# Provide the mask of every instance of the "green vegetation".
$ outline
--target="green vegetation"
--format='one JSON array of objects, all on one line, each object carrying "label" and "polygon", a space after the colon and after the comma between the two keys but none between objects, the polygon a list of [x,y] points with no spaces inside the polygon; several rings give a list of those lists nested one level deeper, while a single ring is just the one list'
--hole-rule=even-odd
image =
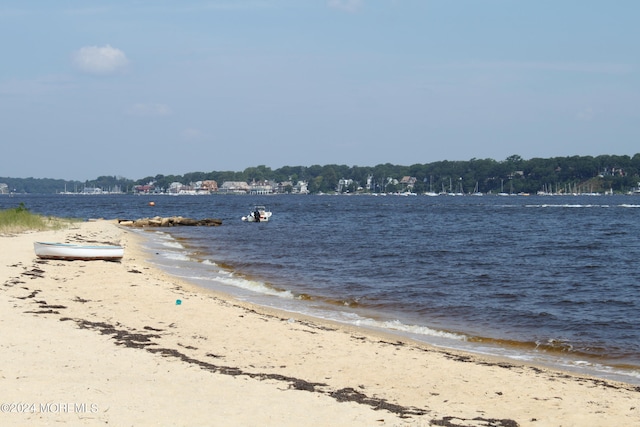
[{"label": "green vegetation", "polygon": [[[263,165],[246,169],[242,172],[195,172],[179,176],[158,175],[137,180],[136,184],[145,184],[153,180],[157,187],[166,188],[173,181],[186,183],[207,180],[216,180],[219,185],[226,181],[253,181],[272,180],[278,182],[303,180],[308,182],[308,188],[311,193],[335,191],[340,179],[354,181],[341,191],[354,192],[361,188],[365,191],[383,192],[402,191],[402,185],[394,182],[406,176],[416,177],[416,182],[413,190],[418,193],[431,190],[438,192],[453,187],[453,191],[473,192],[477,183],[479,191],[484,193],[515,192],[535,193],[546,189],[550,192],[563,191],[603,191],[626,192],[638,185],[640,178],[640,153],[632,157],[611,155],[559,157],[546,159],[536,158],[526,160],[515,154],[502,161],[490,159],[473,159],[466,161],[443,161],[407,166],[401,166],[388,163],[370,167],[339,165],[287,166],[274,170]],[[367,189],[367,182],[372,184]]]},{"label": "green vegetation", "polygon": [[416,177],[413,190],[418,193],[431,190],[436,192],[453,190],[469,193],[475,190],[485,193],[514,192],[535,193],[539,191],[556,192],[605,192],[625,193],[637,186],[640,179],[640,153],[631,157],[627,155],[580,156],[524,159],[515,154],[502,161],[490,159],[473,159],[466,161],[441,161],[407,166],[393,165],[389,163],[372,166],[322,165],[302,166],[285,166],[275,170],[263,165],[247,168],[241,172],[226,171],[192,172],[182,175],[163,175],[149,176],[135,181],[121,177],[102,176],[92,181],[85,182],[30,178],[22,179],[0,177],[0,183],[5,183],[10,191],[20,193],[55,193],[65,191],[80,191],[85,187],[101,188],[106,191],[117,188],[124,192],[131,192],[134,186],[153,182],[156,188],[168,188],[173,181],[187,184],[207,180],[216,180],[219,186],[226,181],[263,181],[288,182],[307,181],[310,193],[335,192],[340,180],[347,180],[349,184],[341,187],[341,191],[356,191],[389,192],[405,190],[400,182],[404,176]]},{"label": "green vegetation", "polygon": [[37,231],[57,229],[61,229],[69,226],[74,220],[50,217],[46,217],[29,212],[29,209],[25,207],[22,202],[18,207],[12,209],[8,209],[0,211],[0,234],[13,234],[33,230]]}]

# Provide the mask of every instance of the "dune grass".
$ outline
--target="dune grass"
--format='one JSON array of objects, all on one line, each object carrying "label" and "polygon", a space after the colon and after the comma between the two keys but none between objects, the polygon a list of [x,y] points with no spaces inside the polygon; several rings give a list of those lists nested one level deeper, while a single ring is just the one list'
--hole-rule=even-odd
[{"label": "dune grass", "polygon": [[43,216],[38,214],[31,213],[22,202],[18,207],[0,211],[0,234],[15,234],[30,231],[54,230],[66,228],[79,220]]}]

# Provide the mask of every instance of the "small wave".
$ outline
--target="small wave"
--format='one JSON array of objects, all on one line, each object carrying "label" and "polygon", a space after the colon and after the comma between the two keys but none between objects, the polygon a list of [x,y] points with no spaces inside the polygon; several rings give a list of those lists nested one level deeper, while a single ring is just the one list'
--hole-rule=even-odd
[{"label": "small wave", "polygon": [[540,350],[556,352],[574,352],[574,346],[570,343],[564,340],[556,339],[549,339],[545,342],[541,341],[536,341],[536,350]]},{"label": "small wave", "polygon": [[259,281],[249,280],[230,275],[227,277],[217,277],[214,281],[227,285],[266,295],[274,296],[287,299],[294,299],[294,295],[290,291],[277,289],[270,286],[269,285]]},{"label": "small wave", "polygon": [[165,259],[176,261],[190,261],[190,259],[188,255],[184,253],[174,252],[165,252],[158,254],[161,256]]},{"label": "small wave", "polygon": [[176,249],[184,249],[184,246],[178,242],[176,241],[166,241],[161,243],[162,245],[163,246]]},{"label": "small wave", "polygon": [[171,241],[175,241],[174,237],[168,233],[164,231],[152,231],[153,237],[154,239],[159,240]]},{"label": "small wave", "polygon": [[192,274],[180,274],[173,270],[171,274],[182,279],[200,284],[206,287],[216,287],[216,285],[221,285],[234,287],[240,289],[247,290],[257,294],[277,297],[287,299],[294,299],[295,297],[290,291],[276,288],[266,283],[237,276],[232,272],[223,270],[219,270],[203,274],[194,274],[192,270],[186,269],[186,271],[191,271]]},{"label": "small wave", "polygon": [[425,326],[409,325],[403,323],[397,320],[383,321],[367,318],[362,318],[352,322],[355,326],[371,327],[396,331],[416,335],[444,338],[462,341],[466,341],[467,337],[464,335],[433,329]]},{"label": "small wave", "polygon": [[319,301],[326,304],[330,306],[341,306],[345,307],[356,308],[360,306],[359,299],[348,298],[346,299],[338,299],[326,297],[316,296],[306,293],[302,293],[298,295],[297,294],[297,298],[304,301]]},{"label": "small wave", "polygon": [[482,343],[497,346],[500,348],[511,349],[520,352],[535,354],[543,354],[554,357],[560,357],[564,355],[570,355],[571,363],[575,363],[579,360],[581,364],[586,364],[593,365],[595,360],[603,358],[613,358],[606,348],[594,346],[588,347],[581,346],[564,339],[556,338],[548,338],[543,340],[527,341],[523,341],[501,338],[479,337],[469,337],[467,341],[475,343]]},{"label": "small wave", "polygon": [[530,208],[607,208],[611,205],[585,204],[531,204],[529,205],[525,205],[525,207]]},{"label": "small wave", "polygon": [[184,249],[185,247],[180,243],[171,235],[163,231],[152,231],[153,238],[152,236],[151,241],[160,246],[175,249]]}]

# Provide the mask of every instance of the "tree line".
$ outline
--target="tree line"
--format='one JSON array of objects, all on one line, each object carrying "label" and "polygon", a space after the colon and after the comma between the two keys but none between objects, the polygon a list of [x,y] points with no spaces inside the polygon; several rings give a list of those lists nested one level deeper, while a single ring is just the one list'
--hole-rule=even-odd
[{"label": "tree line", "polygon": [[486,193],[513,192],[535,193],[539,191],[558,192],[578,191],[626,193],[640,184],[640,153],[631,156],[620,155],[579,156],[523,159],[520,155],[512,155],[501,161],[473,158],[466,161],[443,161],[405,166],[387,163],[374,166],[358,166],[338,165],[286,166],[276,169],[263,165],[247,168],[243,171],[190,172],[183,175],[161,175],[149,176],[136,180],[113,176],[101,176],[86,182],[44,178],[0,178],[0,183],[5,183],[11,192],[48,194],[69,191],[80,191],[85,187],[94,187],[108,191],[117,188],[124,192],[131,192],[136,185],[143,185],[153,182],[156,187],[167,188],[174,182],[186,184],[207,180],[215,180],[220,185],[226,181],[261,181],[290,182],[307,181],[310,193],[335,192],[341,179],[349,183],[341,187],[341,191],[356,192],[360,191],[381,192],[390,192],[407,190],[401,182],[403,177],[415,177],[415,183],[412,189],[416,193],[448,191],[469,193],[475,191]]}]

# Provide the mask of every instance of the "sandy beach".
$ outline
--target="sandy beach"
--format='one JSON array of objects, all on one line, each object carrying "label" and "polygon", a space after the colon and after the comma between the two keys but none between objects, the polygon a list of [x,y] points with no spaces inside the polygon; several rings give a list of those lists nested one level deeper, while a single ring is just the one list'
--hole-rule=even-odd
[{"label": "sandy beach", "polygon": [[[640,426],[640,387],[504,360],[440,349],[388,335],[251,305],[186,283],[150,266],[137,234],[110,221],[97,220],[78,224],[67,230],[0,236],[2,259],[0,266],[0,381],[0,425],[88,425],[136,426],[151,425],[199,426],[497,426]],[[38,260],[33,249],[33,241],[115,243],[126,246],[122,262]]]}]

